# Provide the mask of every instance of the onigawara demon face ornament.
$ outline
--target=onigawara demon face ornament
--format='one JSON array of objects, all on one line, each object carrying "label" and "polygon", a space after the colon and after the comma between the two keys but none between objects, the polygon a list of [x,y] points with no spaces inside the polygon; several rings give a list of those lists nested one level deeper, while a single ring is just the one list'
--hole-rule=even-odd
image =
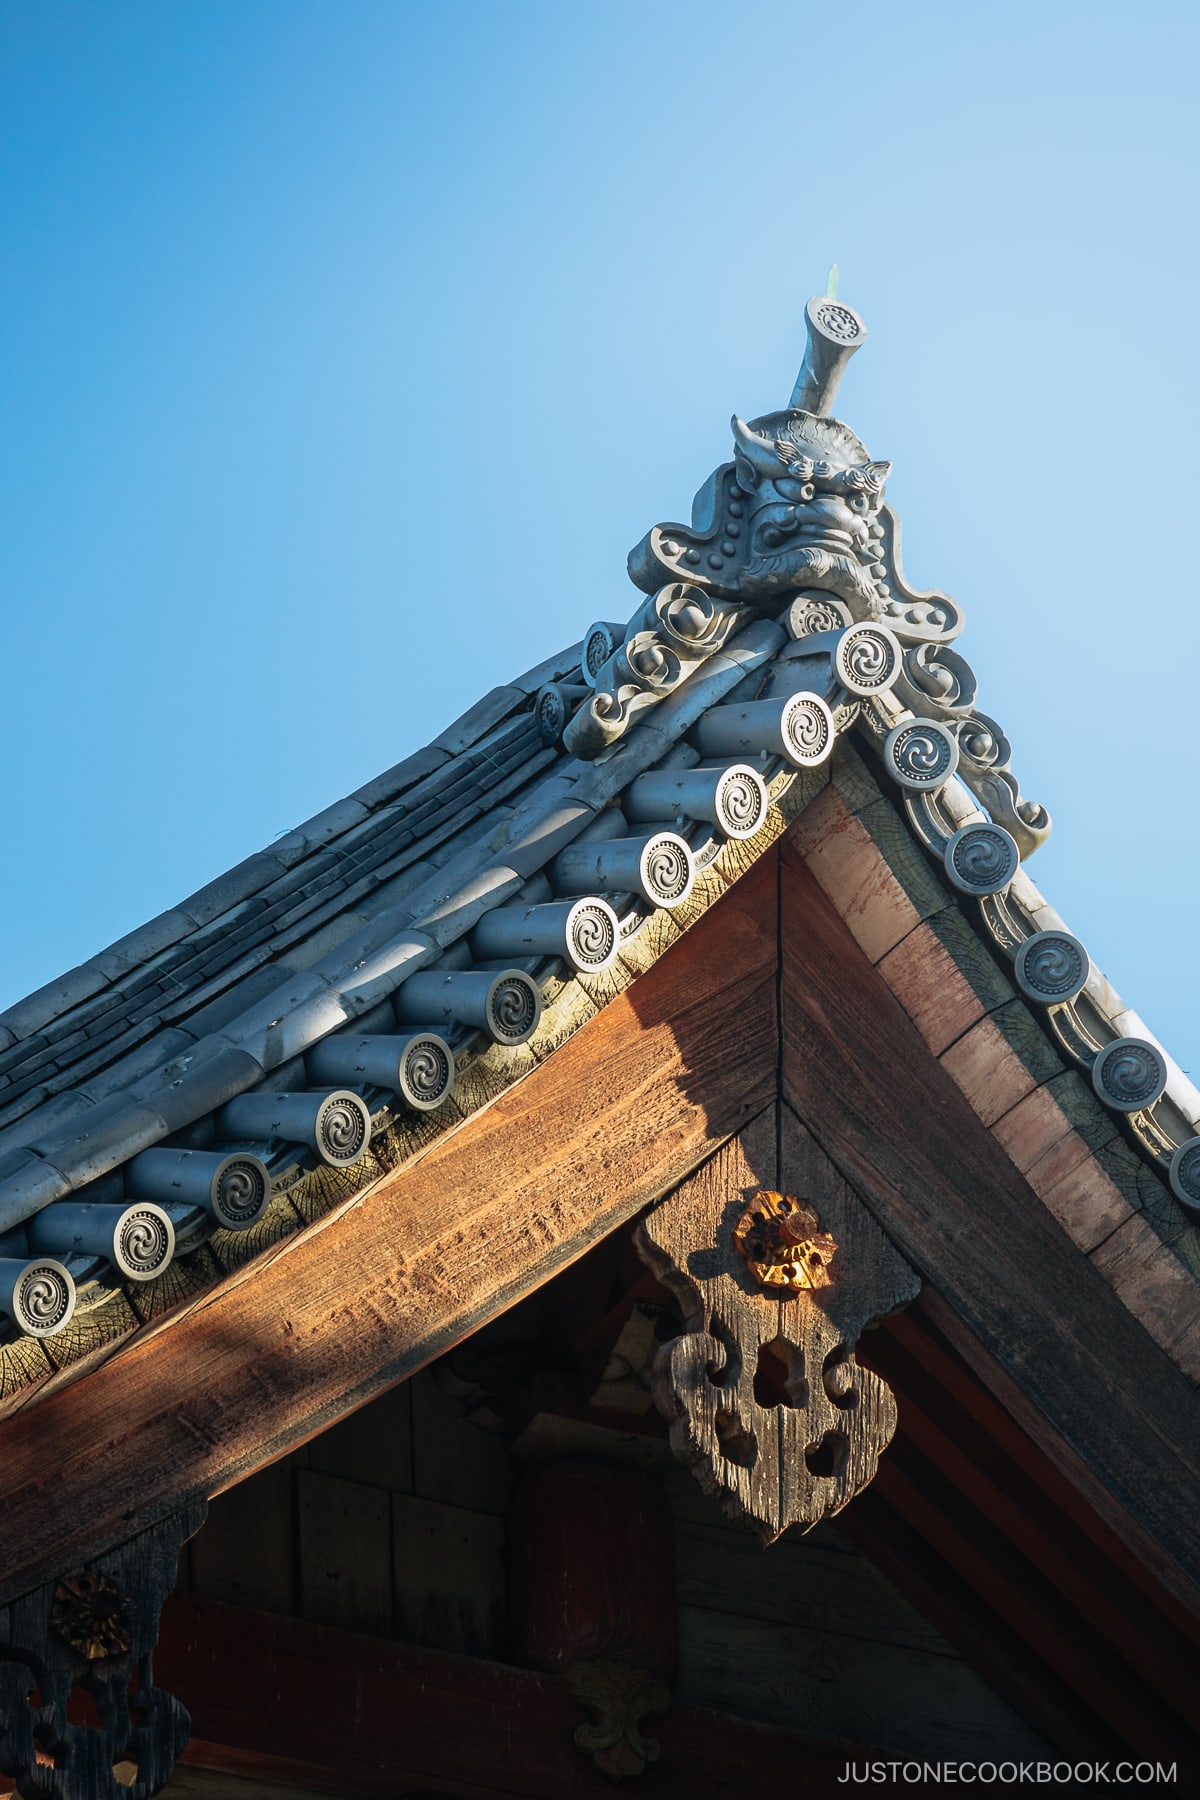
[{"label": "onigawara demon face ornament", "polygon": [[[831,752],[836,734],[861,716],[900,763],[898,776],[920,799],[957,771],[1005,836],[1005,855],[1029,855],[1051,828],[1045,808],[1022,799],[1009,767],[1010,746],[998,724],[976,709],[975,675],[951,645],[962,628],[962,609],[943,592],[913,590],[903,573],[899,521],[883,497],[891,464],[872,459],[862,441],[830,411],[844,368],[867,334],[858,313],[829,294],[808,301],[806,355],[787,408],[749,421],[733,417],[733,457],[713,471],[693,501],[691,522],[654,525],[629,556],[628,573],[645,597],[625,624],[600,621],[587,634],[580,663],[585,689],[562,687],[538,699],[568,753],[585,760],[607,755],[662,702],[697,709],[691,745],[700,755],[781,756],[795,767],[811,767]],[[736,705],[713,705],[728,692],[737,694]]]},{"label": "onigawara demon face ornament", "polygon": [[736,598],[768,613],[799,591],[830,593],[848,605],[852,621],[882,618],[887,596],[880,510],[890,463],[872,460],[858,437],[840,421],[792,408],[747,423],[735,416],[732,422],[736,459],[715,472],[697,498],[691,528],[668,524],[654,527],[629,558],[630,575],[638,586],[652,593],[668,580],[684,580],[710,592]]}]

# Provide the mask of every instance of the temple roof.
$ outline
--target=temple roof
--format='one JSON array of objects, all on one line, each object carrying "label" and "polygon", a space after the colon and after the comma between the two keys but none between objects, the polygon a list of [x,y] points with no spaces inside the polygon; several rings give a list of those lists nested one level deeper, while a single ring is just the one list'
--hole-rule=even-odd
[{"label": "temple roof", "polygon": [[[104,1314],[119,1339],[316,1216],[334,1195],[418,1154],[542,1060],[670,945],[791,823],[811,868],[926,1039],[1082,1250],[1190,1378],[1199,1379],[1200,1094],[1106,981],[1022,865],[1050,828],[1044,810],[1020,798],[1001,728],[976,709],[974,674],[949,643],[962,625],[953,601],[909,589],[900,564],[899,523],[880,499],[887,470],[823,410],[833,382],[809,357],[790,410],[735,428],[735,455],[698,494],[691,526],[658,526],[631,555],[633,578],[650,593],[627,625],[606,625],[487,695],[424,748],[97,956],[0,1014],[0,1257],[10,1329],[3,1392],[11,1395],[76,1357],[63,1334],[70,1320]],[[818,508],[863,503],[863,563],[804,547],[804,588],[783,552],[815,480]],[[766,540],[738,534],[768,487]],[[856,318],[835,305],[825,323],[837,340]],[[963,984],[978,1003],[969,1029],[959,1029]],[[1047,1108],[1064,1122],[1047,1138]]]}]

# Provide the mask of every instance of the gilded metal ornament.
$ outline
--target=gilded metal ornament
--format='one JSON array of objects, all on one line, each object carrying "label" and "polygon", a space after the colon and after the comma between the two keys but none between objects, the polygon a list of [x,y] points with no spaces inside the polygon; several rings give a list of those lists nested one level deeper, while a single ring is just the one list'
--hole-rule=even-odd
[{"label": "gilded metal ornament", "polygon": [[733,1241],[757,1281],[764,1287],[781,1287],[793,1290],[814,1289],[827,1285],[830,1280],[828,1265],[838,1249],[833,1237],[820,1229],[818,1215],[805,1201],[769,1190],[760,1190],[734,1226]]}]

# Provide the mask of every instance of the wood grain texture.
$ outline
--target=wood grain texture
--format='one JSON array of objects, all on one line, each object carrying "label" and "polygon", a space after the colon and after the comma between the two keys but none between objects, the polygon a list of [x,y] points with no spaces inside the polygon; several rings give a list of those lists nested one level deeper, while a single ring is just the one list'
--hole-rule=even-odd
[{"label": "wood grain texture", "polygon": [[831,1283],[811,1291],[761,1288],[733,1243],[734,1227],[759,1188],[775,1188],[781,1166],[775,1108],[770,1108],[653,1210],[639,1227],[639,1246],[654,1272],[680,1298],[686,1332],[661,1348],[654,1368],[654,1395],[660,1410],[671,1422],[671,1444],[708,1493],[719,1493],[731,1515],[752,1518],[768,1543],[793,1524],[811,1525],[845,1505],[870,1479],[895,1426],[895,1402],[884,1382],[855,1364],[851,1350],[864,1326],[914,1297],[920,1284],[808,1135],[793,1125],[782,1162],[787,1190],[811,1206],[837,1243]]},{"label": "wood grain texture", "polygon": [[932,1053],[939,1056],[984,1015],[1013,998],[1013,989],[957,906],[952,904],[916,927],[878,962],[880,972],[917,1027]]},{"label": "wood grain texture", "polygon": [[868,1737],[894,1752],[927,1755],[933,1741],[938,1759],[974,1759],[1046,1755],[1045,1742],[963,1662],[915,1650],[824,1636],[797,1624],[768,1624],[694,1606],[682,1606],[680,1620],[681,1650],[680,1698],[695,1706],[709,1706],[795,1729],[817,1720],[830,1735]]},{"label": "wood grain texture", "polygon": [[205,1523],[188,1545],[191,1590],[197,1598],[254,1610],[288,1614],[299,1610],[295,1584],[293,1460],[287,1457],[261,1473],[253,1483],[240,1484],[219,1497],[210,1507]]},{"label": "wood grain texture", "polygon": [[1066,1445],[1077,1454],[1074,1470],[1102,1516],[1140,1522],[1142,1547],[1163,1579],[1192,1598],[1200,1571],[1200,1521],[1188,1500],[1200,1473],[1200,1423],[1192,1390],[1037,1199],[950,1077],[928,1058],[922,1039],[801,861],[786,845],[781,853],[783,1092],[790,1105],[861,1195],[899,1248],[966,1326],[966,1344],[977,1342],[1027,1402],[1022,1422],[1055,1455]]},{"label": "wood grain texture", "polygon": [[6,1524],[0,1593],[14,1593],[159,1517],[190,1493],[216,1494],[428,1361],[571,1261],[620,1223],[672,1187],[774,1096],[776,1057],[777,878],[773,851],[648,973],[551,1057],[459,1131],[289,1239],[275,1245],[162,1327],[143,1333],[101,1368],[0,1426]]},{"label": "wood grain texture", "polygon": [[412,1393],[413,1383],[405,1382],[376,1397],[369,1407],[355,1411],[312,1440],[306,1452],[309,1468],[398,1492],[411,1492],[413,1483],[413,1446]]},{"label": "wood grain texture", "polygon": [[297,1473],[297,1520],[300,1579],[300,1610],[303,1617],[315,1623],[389,1637],[392,1629],[392,1554],[389,1497],[382,1490],[302,1468]]},{"label": "wood grain texture", "polygon": [[392,1499],[394,1635],[402,1641],[463,1655],[500,1658],[507,1651],[507,1589],[504,1520],[490,1514],[395,1494]]}]

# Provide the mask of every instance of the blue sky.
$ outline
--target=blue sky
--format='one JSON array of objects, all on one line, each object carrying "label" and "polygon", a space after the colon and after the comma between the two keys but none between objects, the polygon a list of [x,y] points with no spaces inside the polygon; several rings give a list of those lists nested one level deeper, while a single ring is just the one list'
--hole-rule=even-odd
[{"label": "blue sky", "polygon": [[154,4],[0,0],[0,326],[5,419],[0,441],[0,607],[5,647],[0,1005],[87,956],[418,746],[486,689],[634,602],[623,560],[650,523],[679,515],[728,444],[728,419],[785,404],[803,346],[803,305],[833,260],[872,334],[844,382],[837,410],[893,468],[910,578],[962,600],[983,706],[1008,730],[1024,792],[1050,806],[1057,826],[1030,871],[1125,996],[1195,1075],[1200,1073],[1194,923],[1197,627],[1192,433],[1196,410],[1196,8],[1103,5],[729,4],[249,0]]}]

